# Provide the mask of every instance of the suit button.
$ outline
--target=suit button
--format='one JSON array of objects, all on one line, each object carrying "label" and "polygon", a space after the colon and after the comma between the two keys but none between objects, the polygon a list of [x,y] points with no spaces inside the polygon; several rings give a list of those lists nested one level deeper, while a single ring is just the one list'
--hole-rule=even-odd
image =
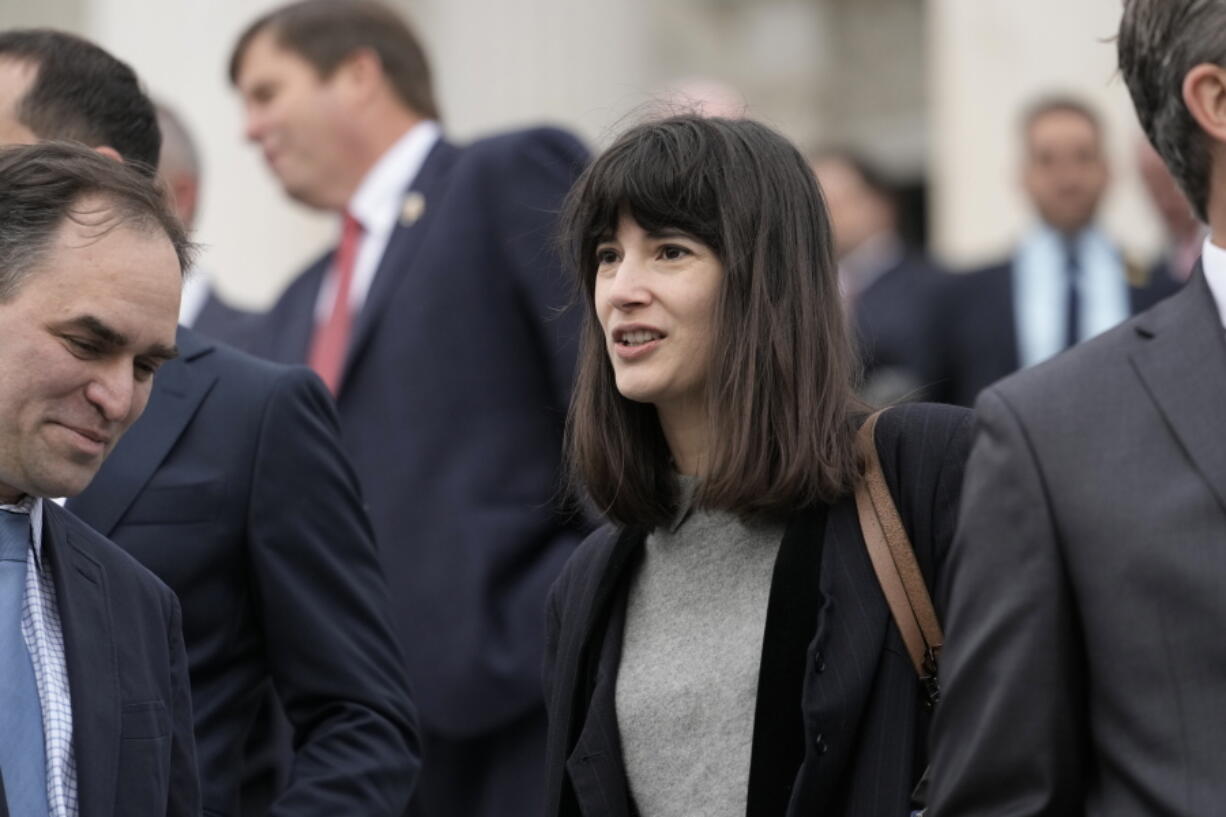
[{"label": "suit button", "polygon": [[823,655],[820,651],[816,651],[814,658],[814,663],[816,672],[821,673],[825,671],[826,667]]},{"label": "suit button", "polygon": [[819,734],[815,740],[815,747],[818,754],[822,755],[826,753],[828,749],[828,746],[824,740],[823,736]]}]

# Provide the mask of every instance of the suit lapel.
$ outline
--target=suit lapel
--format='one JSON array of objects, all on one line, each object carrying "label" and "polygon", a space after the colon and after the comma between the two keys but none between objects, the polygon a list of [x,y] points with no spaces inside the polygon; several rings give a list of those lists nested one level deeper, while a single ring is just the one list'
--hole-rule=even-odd
[{"label": "suit lapel", "polygon": [[385,313],[392,295],[409,275],[408,268],[438,211],[448,181],[448,173],[460,151],[454,146],[440,139],[434,146],[421,169],[406,192],[405,213],[391,235],[352,333],[340,388],[368,343],[374,328]]},{"label": "suit lapel", "polygon": [[1136,330],[1144,342],[1131,356],[1135,368],[1151,397],[1168,422],[1185,451],[1205,478],[1221,505],[1226,509],[1226,438],[1223,434],[1223,409],[1226,405],[1226,342],[1223,327],[1202,269],[1198,263],[1192,279],[1177,293],[1137,319]]},{"label": "suit lapel", "polygon": [[78,549],[60,515],[59,509],[45,501],[44,552],[50,559],[62,628],[73,715],[74,750],[78,785],[80,817],[111,817],[116,795],[120,734],[121,694],[105,573],[98,563]]},{"label": "suit lapel", "polygon": [[193,363],[213,350],[214,346],[189,330],[181,327],[178,336],[180,358],[165,364],[155,377],[153,391],[144,414],[115,448],[89,486],[82,494],[70,500],[67,507],[104,535],[110,535],[129,507],[173,447],[216,380],[216,374],[203,371]]}]

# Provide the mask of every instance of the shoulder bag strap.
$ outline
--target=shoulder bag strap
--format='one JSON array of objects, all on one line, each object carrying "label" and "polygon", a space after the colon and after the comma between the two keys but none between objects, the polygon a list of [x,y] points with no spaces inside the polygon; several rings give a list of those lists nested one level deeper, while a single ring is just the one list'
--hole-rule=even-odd
[{"label": "shoulder bag strap", "polygon": [[855,490],[855,497],[860,524],[870,558],[894,620],[900,632],[925,693],[927,706],[932,707],[940,697],[937,679],[937,661],[943,642],[943,635],[930,597],[912,547],[885,479],[875,441],[875,426],[883,410],[868,417],[857,434],[857,446],[864,462],[864,473]]}]

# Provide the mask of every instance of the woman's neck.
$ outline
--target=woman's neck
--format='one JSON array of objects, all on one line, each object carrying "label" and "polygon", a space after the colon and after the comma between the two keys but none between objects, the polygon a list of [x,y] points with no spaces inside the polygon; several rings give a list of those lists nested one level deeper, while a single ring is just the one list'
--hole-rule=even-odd
[{"label": "woman's neck", "polygon": [[676,469],[681,474],[691,476],[702,476],[709,465],[709,424],[705,406],[696,401],[682,405],[657,406],[657,413],[665,439],[672,455]]}]

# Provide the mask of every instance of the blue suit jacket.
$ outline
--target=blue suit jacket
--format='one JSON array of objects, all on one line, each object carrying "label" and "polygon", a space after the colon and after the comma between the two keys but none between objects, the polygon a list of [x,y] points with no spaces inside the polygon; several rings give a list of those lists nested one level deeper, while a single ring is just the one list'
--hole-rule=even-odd
[{"label": "blue suit jacket", "polygon": [[401,656],[388,620],[387,595],[353,472],[341,451],[331,399],[313,372],[260,361],[180,328],[178,342],[182,356],[159,369],[148,408],[112,453],[89,488],[68,506],[150,568],[174,589],[182,602],[206,814],[237,814],[245,740],[271,681],[296,732],[296,754],[289,786],[270,812],[277,815],[399,814],[408,800],[417,763],[414,717]]},{"label": "blue suit jacket", "polygon": [[78,785],[79,817],[196,817],[201,803],[192,730],[192,712],[178,601],[166,586],[110,542],[52,502],[44,502],[43,554],[53,575],[62,627],[73,712],[74,751]]},{"label": "blue suit jacket", "polygon": [[[495,136],[462,149],[439,141],[411,186],[426,204],[418,220],[395,228],[355,326],[337,400],[344,440],[366,493],[427,740],[418,803],[424,814],[535,814],[539,811],[544,719],[539,681],[545,593],[587,526],[561,503],[560,453],[577,341],[578,310],[566,310],[572,287],[553,251],[557,210],[588,156],[575,137],[552,128]],[[279,361],[303,362],[313,330],[315,303],[331,257],[321,259],[294,281],[264,322],[254,349]]]},{"label": "blue suit jacket", "polygon": [[[937,288],[930,317],[933,342],[929,371],[925,378],[929,387],[926,394],[929,399],[970,406],[983,388],[1020,369],[1020,361],[1013,295],[1013,261],[1009,260],[970,273],[945,275]],[[1139,313],[1176,291],[1179,285],[1168,277],[1150,275],[1129,285],[1129,305],[1131,314]]]}]

